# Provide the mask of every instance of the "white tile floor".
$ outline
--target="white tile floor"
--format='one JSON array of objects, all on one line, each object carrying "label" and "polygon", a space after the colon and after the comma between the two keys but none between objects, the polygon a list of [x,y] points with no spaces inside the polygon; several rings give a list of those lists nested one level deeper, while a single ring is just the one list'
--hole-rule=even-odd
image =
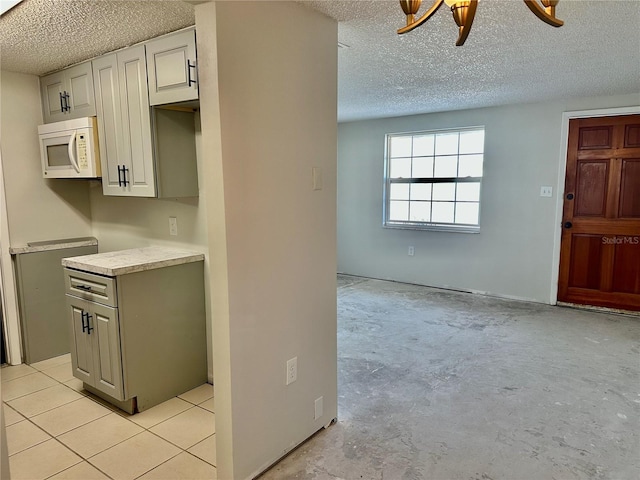
[{"label": "white tile floor", "polygon": [[6,422],[7,442],[12,480],[71,479],[83,480],[102,479],[125,480],[142,479],[149,480],[216,479],[215,403],[213,385],[205,384],[148,410],[132,416],[91,395],[82,388],[82,382],[72,376],[69,354],[34,364],[4,367],[0,371],[2,386],[2,403]]}]

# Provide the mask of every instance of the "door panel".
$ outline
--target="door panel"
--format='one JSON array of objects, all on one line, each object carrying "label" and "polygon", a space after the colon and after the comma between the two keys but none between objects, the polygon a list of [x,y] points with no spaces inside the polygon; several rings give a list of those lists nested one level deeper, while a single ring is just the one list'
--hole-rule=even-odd
[{"label": "door panel", "polygon": [[94,87],[92,77],[92,66],[90,61],[64,70],[68,80],[68,87],[70,95],[69,101],[71,110],[69,118],[77,118],[96,115],[96,111],[94,95]]},{"label": "door panel", "polygon": [[194,30],[188,30],[153,40],[146,44],[146,55],[150,105],[159,105],[194,100],[198,100],[198,88],[196,66],[196,46]]},{"label": "door panel", "polygon": [[120,89],[121,112],[123,127],[123,149],[121,157],[122,163],[128,168],[127,179],[130,183],[123,189],[122,195],[133,196],[156,197],[156,190],[152,149],[151,126],[148,93],[145,54],[144,45],[127,49],[117,54]]},{"label": "door panel", "polygon": [[575,190],[575,215],[588,215],[603,216],[605,212],[607,187],[609,174],[608,161],[579,161],[577,167],[577,184]]},{"label": "door panel", "polygon": [[625,129],[625,141],[624,145],[626,149],[627,148],[640,147],[640,124],[634,124],[630,125],[627,125]]},{"label": "door panel", "polygon": [[42,100],[43,100],[43,114],[44,122],[48,123],[65,119],[64,111],[62,111],[61,94],[64,89],[64,82],[62,72],[59,72],[45,76],[40,79]]},{"label": "door panel", "polygon": [[621,116],[570,120],[565,188],[558,297],[560,301],[640,311],[640,115]]},{"label": "door panel", "polygon": [[116,54],[101,56],[93,62],[93,74],[95,91],[100,153],[101,160],[103,193],[109,195],[123,191],[118,181],[118,167],[121,163],[121,157],[123,148],[122,139],[120,91]]},{"label": "door panel", "polygon": [[613,269],[613,291],[617,292],[633,294],[640,294],[640,255],[637,254],[640,249],[640,239],[632,237],[624,237],[620,239],[622,243],[615,245],[615,257]]},{"label": "door panel", "polygon": [[119,327],[117,309],[97,304],[92,304],[92,316],[91,320],[93,329],[94,364],[96,371],[94,387],[119,400],[124,400]]},{"label": "door panel", "polygon": [[67,306],[70,313],[71,323],[70,327],[72,338],[70,345],[73,376],[90,385],[94,385],[93,350],[90,336],[83,330],[82,326],[85,321],[83,317],[88,311],[88,305],[86,301],[67,295]]},{"label": "door panel", "polygon": [[594,235],[574,235],[571,247],[572,249],[571,253],[572,257],[580,258],[581,262],[573,262],[571,265],[569,279],[569,286],[574,287],[596,289],[600,289],[602,249],[603,247],[602,240],[602,236]]},{"label": "door panel", "polygon": [[619,211],[619,216],[629,218],[640,217],[640,159],[624,159],[622,166],[622,174]]},{"label": "door panel", "polygon": [[580,130],[578,148],[579,150],[598,149],[609,149],[612,145],[612,126],[597,126],[595,127],[585,127]]}]

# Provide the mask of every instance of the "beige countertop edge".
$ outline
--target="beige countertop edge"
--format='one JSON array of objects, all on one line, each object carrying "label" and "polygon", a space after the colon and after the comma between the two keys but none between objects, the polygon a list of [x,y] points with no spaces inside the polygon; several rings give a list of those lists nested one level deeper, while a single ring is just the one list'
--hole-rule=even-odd
[{"label": "beige countertop edge", "polygon": [[176,258],[172,258],[129,265],[109,267],[86,263],[79,261],[75,261],[71,258],[62,260],[62,265],[66,267],[107,276],[116,276],[150,270],[200,261],[204,261],[204,254],[195,254]]},{"label": "beige countertop edge", "polygon": [[84,240],[82,241],[78,241],[63,243],[54,243],[46,245],[27,246],[17,247],[10,247],[8,252],[12,255],[28,253],[32,253],[55,250],[80,247],[97,245],[98,244],[97,240]]}]

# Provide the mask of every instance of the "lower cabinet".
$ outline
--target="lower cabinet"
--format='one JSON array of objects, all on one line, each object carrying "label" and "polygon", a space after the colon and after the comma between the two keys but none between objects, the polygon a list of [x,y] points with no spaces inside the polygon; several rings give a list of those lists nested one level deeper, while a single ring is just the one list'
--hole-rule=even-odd
[{"label": "lower cabinet", "polygon": [[119,275],[112,277],[70,268],[64,268],[67,309],[70,322],[71,356],[73,375],[83,381],[86,390],[130,413],[142,411],[207,382],[207,364],[203,261],[198,261]]}]

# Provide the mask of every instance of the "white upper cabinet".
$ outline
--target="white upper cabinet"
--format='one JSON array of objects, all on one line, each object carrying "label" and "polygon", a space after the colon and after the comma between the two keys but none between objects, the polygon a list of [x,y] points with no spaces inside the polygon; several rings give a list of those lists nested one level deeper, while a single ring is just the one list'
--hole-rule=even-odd
[{"label": "white upper cabinet", "polygon": [[109,54],[93,60],[93,76],[95,88],[97,117],[103,189],[106,194],[118,194],[122,191],[121,165],[123,134],[121,126],[121,116],[120,93],[116,54]]},{"label": "white upper cabinet", "polygon": [[198,100],[198,85],[196,55],[195,30],[189,29],[155,39],[146,43],[146,57],[149,85],[149,105],[160,105],[194,100]]},{"label": "white upper cabinet", "polygon": [[96,115],[96,108],[94,98],[94,87],[92,77],[92,65],[90,61],[40,78],[44,123],[48,123],[65,120]]},{"label": "white upper cabinet", "polygon": [[104,195],[151,197],[179,197],[198,196],[197,165],[195,143],[196,116],[194,111],[186,108],[167,110],[157,107],[150,108],[147,90],[147,75],[144,45],[139,45],[97,58],[93,62],[93,77],[95,85],[103,191]]},{"label": "white upper cabinet", "polygon": [[146,68],[144,46],[140,45],[120,51],[117,55],[117,59],[120,88],[120,99],[122,118],[123,139],[122,146],[122,174],[127,196],[155,197],[156,195],[149,101],[147,90],[147,72]]},{"label": "white upper cabinet", "polygon": [[93,63],[93,75],[97,100],[97,112],[101,159],[103,172],[102,182],[104,195],[156,197],[150,113],[147,92],[147,81],[144,46],[140,45],[98,58]]},{"label": "white upper cabinet", "polygon": [[198,197],[198,186],[195,141],[196,131],[198,94],[195,43],[195,30],[191,28],[101,56],[90,61],[40,78],[45,123],[74,118],[95,115],[97,119],[103,190],[104,195],[151,197]]}]

